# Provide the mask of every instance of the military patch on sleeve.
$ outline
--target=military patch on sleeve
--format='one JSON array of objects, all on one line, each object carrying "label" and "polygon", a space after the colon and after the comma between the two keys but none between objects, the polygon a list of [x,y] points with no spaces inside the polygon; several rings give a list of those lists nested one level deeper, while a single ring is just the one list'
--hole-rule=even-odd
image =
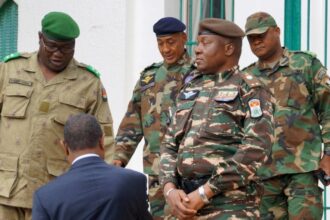
[{"label": "military patch on sleeve", "polygon": [[259,99],[250,99],[248,103],[250,111],[251,118],[256,118],[261,117],[263,113],[262,114],[261,104]]},{"label": "military patch on sleeve", "polygon": [[182,91],[179,95],[179,99],[184,100],[193,100],[198,96],[199,92],[199,90],[193,90],[191,91]]},{"label": "military patch on sleeve", "polygon": [[151,74],[153,75],[147,75],[142,78],[141,78],[140,82],[141,90],[143,91],[155,85],[155,74]]},{"label": "military patch on sleeve", "polygon": [[105,102],[107,102],[107,94],[105,88],[102,88],[101,90],[102,100]]}]

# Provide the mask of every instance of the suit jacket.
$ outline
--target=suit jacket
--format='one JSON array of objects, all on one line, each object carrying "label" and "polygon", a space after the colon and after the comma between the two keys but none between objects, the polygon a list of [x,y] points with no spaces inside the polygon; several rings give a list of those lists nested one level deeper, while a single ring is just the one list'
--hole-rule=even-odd
[{"label": "suit jacket", "polygon": [[46,185],[38,189],[34,194],[32,216],[32,220],[86,220],[116,220],[151,219],[148,208],[146,189],[146,178],[143,174],[130,170],[106,164],[100,157],[88,157],[79,160],[71,166],[69,171]]}]

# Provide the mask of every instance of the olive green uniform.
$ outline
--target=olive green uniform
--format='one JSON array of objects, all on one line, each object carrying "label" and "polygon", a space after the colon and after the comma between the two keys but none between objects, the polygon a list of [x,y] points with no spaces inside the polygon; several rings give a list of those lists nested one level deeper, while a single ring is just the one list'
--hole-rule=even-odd
[{"label": "olive green uniform", "polygon": [[[33,193],[38,188],[64,172],[69,167],[63,150],[60,145],[60,139],[63,139],[63,126],[70,115],[85,113],[94,115],[100,123],[105,134],[107,157],[109,157],[109,150],[113,143],[112,119],[105,91],[100,80],[91,68],[72,59],[66,68],[51,80],[46,81],[38,63],[37,53],[18,54],[0,66],[0,174],[0,205],[31,209]],[[0,215],[3,219],[4,210]]]}]

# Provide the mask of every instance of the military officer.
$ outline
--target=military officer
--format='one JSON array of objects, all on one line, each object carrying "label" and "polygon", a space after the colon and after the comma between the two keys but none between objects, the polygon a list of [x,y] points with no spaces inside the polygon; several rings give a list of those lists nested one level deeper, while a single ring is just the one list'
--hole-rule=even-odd
[{"label": "military officer", "polygon": [[252,75],[243,75],[240,71],[238,65],[244,33],[237,25],[229,21],[213,18],[208,18],[199,23],[198,44],[195,49],[197,70],[191,72],[185,85],[177,97],[177,105],[170,125],[161,146],[160,177],[171,214],[180,219],[259,219],[258,203],[261,191],[257,183],[256,170],[264,163],[269,153],[273,138],[273,125],[271,96]]},{"label": "military officer", "polygon": [[[257,172],[264,180],[265,191],[261,203],[261,213],[265,219],[322,219],[322,192],[318,185],[318,180],[312,173],[317,170],[325,171],[325,175],[330,176],[330,80],[326,69],[314,55],[299,51],[292,51],[281,47],[280,36],[280,29],[271,15],[264,12],[258,12],[249,16],[246,21],[245,30],[252,52],[258,57],[258,61],[252,64],[244,70],[248,73],[257,76],[260,81],[266,85],[274,96],[276,105],[274,118],[275,122],[275,141],[272,147],[272,156],[266,165]],[[324,153],[322,157],[322,142],[324,146]]]},{"label": "military officer", "polygon": [[60,12],[50,12],[44,16],[41,23],[42,29],[39,33],[39,51],[32,53],[15,53],[3,59],[5,63],[0,66],[0,178],[0,219],[20,220],[25,219],[31,219],[32,195],[37,188],[63,173],[69,167],[64,153],[60,146],[59,140],[63,138],[63,127],[69,116],[80,113],[86,113],[94,115],[102,126],[107,140],[107,150],[113,143],[112,120],[105,91],[99,78],[99,74],[92,67],[78,62],[73,58],[75,47],[75,40],[79,35],[79,28],[76,22],[67,14]]},{"label": "military officer", "polygon": [[154,219],[162,219],[165,202],[162,191],[159,185],[158,177],[159,171],[158,167],[160,152],[160,144],[166,130],[169,119],[169,109],[174,106],[175,97],[183,83],[184,76],[191,67],[190,58],[185,49],[185,44],[188,38],[184,32],[186,26],[179,20],[172,17],[165,17],[154,23],[153,30],[156,35],[158,47],[159,51],[163,58],[162,62],[152,64],[143,70],[135,87],[125,115],[121,122],[115,141],[116,145],[114,160],[114,164],[121,166],[126,166],[143,137],[144,141],[143,160],[144,171],[149,177],[148,181],[149,185],[149,198],[152,214]]}]

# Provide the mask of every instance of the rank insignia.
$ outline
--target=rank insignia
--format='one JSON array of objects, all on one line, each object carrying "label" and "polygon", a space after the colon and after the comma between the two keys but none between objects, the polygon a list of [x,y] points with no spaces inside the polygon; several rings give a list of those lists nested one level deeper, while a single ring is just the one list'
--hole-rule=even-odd
[{"label": "rank insignia", "polygon": [[153,73],[153,75],[149,75],[145,76],[142,80],[141,78],[140,86],[141,84],[141,90],[143,91],[147,89],[148,88],[152,87],[155,83],[155,76]]},{"label": "rank insignia", "polygon": [[145,78],[141,80],[144,84],[148,84],[151,80],[153,83],[154,79],[154,75],[146,75],[148,76],[144,77]]},{"label": "rank insignia", "polygon": [[249,104],[250,113],[252,118],[256,118],[261,117],[263,113],[262,114],[261,104],[259,99],[251,99],[250,101],[249,99],[248,106]]},{"label": "rank insignia", "polygon": [[105,103],[107,100],[107,94],[105,89],[103,87],[101,91],[102,99]]},{"label": "rank insignia", "polygon": [[182,100],[192,100],[196,98],[199,93],[199,90],[193,90],[191,91],[184,91],[180,93],[179,98]]}]

